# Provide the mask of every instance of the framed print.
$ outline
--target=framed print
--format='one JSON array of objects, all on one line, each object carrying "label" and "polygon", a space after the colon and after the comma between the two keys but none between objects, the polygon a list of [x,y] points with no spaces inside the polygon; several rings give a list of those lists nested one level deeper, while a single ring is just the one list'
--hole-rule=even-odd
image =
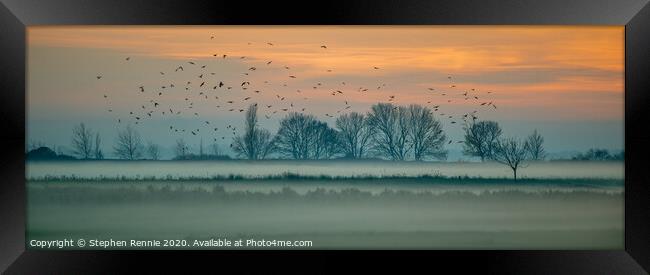
[{"label": "framed print", "polygon": [[[156,269],[154,262],[181,260],[193,264],[217,257],[237,268],[247,261],[259,261],[261,267],[300,259],[303,263],[347,262],[364,254],[375,259],[417,261],[432,258],[453,268],[466,261],[481,263],[466,269],[504,273],[603,273],[644,274],[648,263],[646,157],[648,136],[643,125],[647,94],[649,9],[644,1],[626,3],[527,3],[505,1],[492,3],[424,2],[323,4],[309,16],[300,16],[306,6],[271,5],[245,12],[235,3],[103,3],[83,4],[72,1],[43,4],[7,1],[2,7],[3,86],[4,140],[8,145],[2,173],[8,181],[2,186],[3,251],[2,267],[9,273],[125,271],[128,263]],[[78,259],[93,259],[87,265]]]}]

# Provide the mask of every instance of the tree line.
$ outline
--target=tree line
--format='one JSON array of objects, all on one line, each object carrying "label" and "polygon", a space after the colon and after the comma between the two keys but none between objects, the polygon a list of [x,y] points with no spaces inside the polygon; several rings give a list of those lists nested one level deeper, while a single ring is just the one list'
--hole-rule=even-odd
[{"label": "tree line", "polygon": [[[258,126],[257,104],[250,105],[246,113],[244,134],[235,137],[232,146],[238,157],[250,159],[264,159],[272,153],[278,153],[281,157],[291,159],[329,159],[335,157],[358,159],[370,157],[379,157],[392,160],[408,160],[445,159],[448,153],[444,148],[447,139],[440,121],[436,119],[431,109],[415,104],[404,106],[397,106],[387,103],[379,103],[372,106],[369,112],[364,114],[356,112],[341,115],[336,120],[334,129],[312,115],[294,112],[281,119],[279,129],[274,137],[269,131]],[[514,178],[517,179],[517,171],[528,160],[542,160],[547,156],[543,146],[544,139],[536,130],[524,140],[512,137],[502,137],[502,129],[496,121],[473,121],[464,126],[463,154],[470,156],[477,157],[484,161],[491,160],[506,165],[512,169]]]},{"label": "tree line", "polygon": [[[150,141],[144,142],[139,132],[128,124],[124,129],[120,130],[113,146],[113,153],[117,158],[127,160],[138,160],[142,159],[159,160],[161,156],[161,146]],[[93,159],[104,159],[104,154],[101,148],[101,139],[99,133],[95,133],[81,122],[80,124],[74,127],[71,140],[72,152],[78,159],[86,160]],[[222,159],[230,157],[221,154],[219,147],[215,142],[204,150],[203,142],[200,143],[199,154],[192,153],[188,144],[182,139],[178,139],[174,147],[175,153],[174,159],[182,160],[197,159]]]},{"label": "tree line", "polygon": [[[432,110],[417,104],[399,106],[388,103],[376,103],[367,113],[353,112],[340,115],[335,121],[333,128],[313,115],[295,112],[290,113],[280,120],[278,131],[274,134],[258,125],[258,104],[251,104],[245,112],[243,133],[234,137],[230,146],[238,158],[254,160],[266,159],[274,155],[280,158],[301,160],[343,158],[356,159],[379,158],[398,161],[409,160],[420,161],[447,158],[447,151],[444,147],[449,144],[441,123],[434,115]],[[526,162],[532,160],[544,160],[547,154],[544,148],[544,139],[536,130],[524,139],[503,136],[501,126],[495,121],[480,121],[472,120],[464,125],[464,139],[461,141],[464,155],[478,158],[482,161],[493,161],[509,166],[516,180],[518,169],[526,166]],[[133,160],[145,158],[156,160],[160,158],[160,146],[151,142],[144,143],[139,133],[129,125],[119,131],[113,149],[115,156],[121,159]],[[101,149],[101,139],[99,133],[94,133],[82,123],[73,128],[72,145],[74,154],[82,159],[104,159],[104,154]],[[175,159],[226,159],[231,157],[221,153],[218,145],[214,143],[205,149],[201,140],[198,154],[191,153],[188,144],[182,139],[178,139],[174,147]],[[601,150],[592,150],[573,159],[617,159],[618,156],[609,155]]]},{"label": "tree line", "polygon": [[249,159],[263,159],[274,153],[283,158],[300,160],[341,158],[358,159],[377,157],[393,160],[410,160],[445,159],[447,154],[444,146],[446,139],[441,123],[429,108],[414,104],[407,106],[397,106],[385,103],[372,105],[371,111],[365,114],[356,112],[344,114],[337,118],[333,127],[313,116],[308,114],[293,112],[281,119],[277,133],[273,135],[267,130],[259,126],[257,116],[257,104],[250,105],[246,112],[244,133],[234,138],[232,148],[238,157]]},{"label": "tree line", "polygon": [[[244,132],[233,138],[231,148],[238,158],[254,160],[265,159],[274,154],[281,158],[298,160],[344,158],[352,159],[379,158],[391,160],[417,160],[446,159],[447,151],[443,148],[448,141],[441,123],[430,109],[417,104],[398,106],[388,103],[377,103],[366,113],[352,112],[338,116],[333,128],[313,115],[294,112],[290,113],[280,120],[278,131],[274,134],[258,125],[258,104],[251,104],[245,113]],[[512,138],[505,139],[501,137],[502,130],[496,121],[473,121],[464,127],[463,154],[470,156],[477,157],[484,161],[491,160],[508,163],[517,166],[522,159],[542,160],[546,154],[543,147],[543,137],[536,131],[522,142]],[[139,133],[129,125],[119,131],[113,149],[115,156],[121,159],[132,160],[146,158],[156,160],[160,158],[160,146],[151,142],[144,143]],[[74,154],[83,159],[103,159],[100,136],[81,123],[73,128],[72,145]],[[174,147],[175,159],[201,159],[224,158],[215,142],[205,150],[201,140],[198,154],[191,153],[188,144],[182,139],[178,139]]]}]

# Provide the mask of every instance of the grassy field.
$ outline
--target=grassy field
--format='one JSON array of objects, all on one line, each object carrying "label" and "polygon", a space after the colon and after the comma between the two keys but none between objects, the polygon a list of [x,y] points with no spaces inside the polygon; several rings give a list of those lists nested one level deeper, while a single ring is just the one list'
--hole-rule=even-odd
[{"label": "grassy field", "polygon": [[[102,160],[100,161],[36,161],[27,163],[26,172],[27,179],[39,179],[47,177],[58,177],[95,178],[105,177],[112,178],[153,178],[160,179],[183,178],[242,177],[259,177],[263,178],[288,173],[304,176],[361,177],[371,176],[376,177],[415,177],[424,175],[448,177],[505,178],[512,177],[512,172],[507,166],[491,162],[480,163],[474,162],[403,162],[364,160],[359,161],[343,160],[265,160],[255,161],[239,160],[217,161],[130,161]],[[551,178],[573,178],[624,179],[624,163],[619,161],[543,161],[529,163],[528,167],[519,169],[518,174],[520,178],[546,179]]]}]

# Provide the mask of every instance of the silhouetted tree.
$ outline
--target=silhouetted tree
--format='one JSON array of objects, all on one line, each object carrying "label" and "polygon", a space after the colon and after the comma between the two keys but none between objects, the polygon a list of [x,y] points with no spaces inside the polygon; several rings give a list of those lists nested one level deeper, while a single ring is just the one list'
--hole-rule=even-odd
[{"label": "silhouetted tree", "polygon": [[233,150],[238,156],[253,160],[262,159],[272,152],[274,148],[273,144],[273,140],[270,133],[265,129],[258,128],[257,110],[259,105],[255,104],[251,104],[246,112],[245,121],[245,130],[244,134],[233,138]]},{"label": "silhouetted tree", "polygon": [[101,147],[101,138],[99,134],[99,132],[97,132],[95,136],[94,149],[94,158],[97,159],[104,159],[104,155],[102,150]]},{"label": "silhouetted tree", "polygon": [[407,108],[385,103],[379,103],[372,106],[368,118],[368,123],[375,131],[373,137],[374,149],[380,154],[392,160],[404,160],[407,156],[411,148],[408,138],[409,134],[408,125],[409,118]]},{"label": "silhouetted tree", "polygon": [[431,157],[441,159],[446,158],[446,152],[443,147],[446,137],[443,131],[441,123],[434,118],[433,112],[429,109],[416,104],[413,104],[408,106],[408,122],[409,135],[415,161],[419,161]]},{"label": "silhouetted tree", "polygon": [[338,132],[330,127],[324,122],[318,121],[317,123],[313,123],[308,131],[313,137],[313,142],[311,143],[310,156],[309,158],[314,159],[328,159],[334,157],[337,153],[341,152],[340,144],[339,141]]},{"label": "silhouetted tree", "polygon": [[177,139],[176,142],[174,150],[175,150],[175,158],[178,159],[182,159],[186,158],[189,152],[189,149],[186,142],[181,138],[182,139]]},{"label": "silhouetted tree", "polygon": [[256,129],[257,132],[255,136],[257,138],[256,143],[258,148],[257,159],[264,159],[268,157],[272,153],[276,150],[275,143],[274,145],[274,140],[269,131],[265,129]]},{"label": "silhouetted tree", "polygon": [[525,144],[527,152],[531,160],[542,160],[546,157],[546,153],[543,147],[544,138],[535,130],[526,140]]},{"label": "silhouetted tree", "polygon": [[527,152],[525,143],[517,139],[513,138],[509,138],[507,139],[501,139],[497,140],[496,144],[495,149],[492,155],[492,159],[500,163],[504,164],[508,166],[512,169],[515,182],[517,179],[517,168],[523,167],[523,163],[527,158]]},{"label": "silhouetted tree", "polygon": [[355,112],[342,115],[337,118],[336,122],[336,126],[339,131],[340,142],[345,156],[356,159],[364,157],[370,145],[372,136],[374,131],[367,122],[366,115]]},{"label": "silhouetted tree", "polygon": [[160,156],[160,146],[150,141],[149,141],[147,145],[146,150],[148,157],[153,160],[159,160]]},{"label": "silhouetted tree", "polygon": [[201,137],[199,147],[199,158],[203,158],[204,156],[203,144],[203,140]]},{"label": "silhouetted tree", "polygon": [[307,130],[310,126],[310,124],[315,122],[316,118],[312,115],[308,115],[292,112],[280,121],[280,126],[275,141],[279,151],[283,156],[295,159],[308,159],[308,153],[310,140],[309,134]]},{"label": "silhouetted tree", "polygon": [[307,115],[300,113],[292,112],[280,121],[280,127],[276,136],[274,144],[276,145],[277,149],[282,156],[295,159],[308,159],[331,158],[337,151],[337,136],[335,130],[328,127],[326,123],[319,121],[312,115]]},{"label": "silhouetted tree", "polygon": [[491,121],[481,121],[479,122],[473,122],[465,127],[464,154],[472,156],[480,157],[482,161],[493,158],[492,157],[496,148],[497,142],[502,132],[500,127],[497,122]]},{"label": "silhouetted tree", "polygon": [[84,123],[81,123],[73,128],[72,145],[73,151],[75,155],[82,159],[88,159],[92,157],[93,151],[93,143],[91,130],[86,127]]},{"label": "silhouetted tree", "polygon": [[114,149],[115,153],[119,158],[123,159],[134,160],[139,158],[142,156],[144,147],[141,140],[140,134],[134,129],[129,125],[124,130],[119,132]]}]

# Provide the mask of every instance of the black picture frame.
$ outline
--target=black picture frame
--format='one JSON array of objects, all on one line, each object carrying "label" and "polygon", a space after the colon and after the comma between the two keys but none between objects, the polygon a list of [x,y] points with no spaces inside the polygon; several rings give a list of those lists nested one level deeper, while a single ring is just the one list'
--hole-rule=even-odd
[{"label": "black picture frame", "polygon": [[[421,268],[437,270],[444,267],[459,271],[478,271],[482,273],[515,274],[647,274],[650,268],[650,177],[646,170],[649,166],[650,139],[645,111],[650,102],[650,8],[647,0],[517,0],[379,1],[281,2],[271,1],[258,3],[239,1],[155,1],[151,0],[109,1],[60,0],[54,1],[20,0],[1,0],[0,8],[0,110],[2,153],[0,185],[0,269],[9,274],[53,273],[57,274],[149,272],[158,269],[166,271],[208,268],[212,272],[233,268],[241,272],[278,270],[282,272],[313,272],[335,264],[364,263],[363,271],[388,268],[399,270]],[[25,244],[26,201],[24,148],[25,140],[26,26],[41,25],[87,25],[95,25],[255,25],[260,24],[283,25],[389,25],[396,24],[467,25],[625,25],[625,249],[609,251],[185,251],[26,251]],[[307,269],[293,270],[296,264],[305,265]]]}]

